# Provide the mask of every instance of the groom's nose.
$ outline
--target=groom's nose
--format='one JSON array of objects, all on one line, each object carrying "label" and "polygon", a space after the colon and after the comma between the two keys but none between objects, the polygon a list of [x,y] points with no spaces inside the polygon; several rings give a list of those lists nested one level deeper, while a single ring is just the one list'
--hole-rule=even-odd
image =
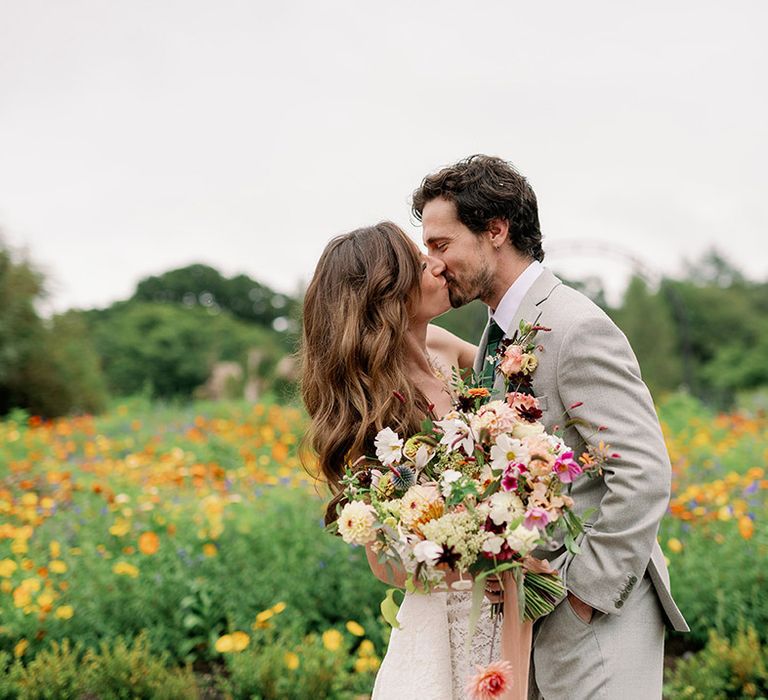
[{"label": "groom's nose", "polygon": [[427,256],[427,261],[428,267],[431,273],[436,276],[442,275],[445,269],[445,265],[442,261],[435,257]]}]

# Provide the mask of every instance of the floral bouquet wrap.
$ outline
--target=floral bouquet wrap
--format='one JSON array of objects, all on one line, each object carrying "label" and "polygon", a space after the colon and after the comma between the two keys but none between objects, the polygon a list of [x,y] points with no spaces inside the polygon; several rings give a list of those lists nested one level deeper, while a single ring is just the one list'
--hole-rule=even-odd
[{"label": "floral bouquet wrap", "polygon": [[[510,572],[516,581],[520,620],[533,620],[552,611],[565,594],[559,574],[528,557],[533,550],[551,541],[558,528],[564,528],[564,543],[571,553],[579,551],[575,540],[584,527],[573,509],[568,486],[584,472],[599,471],[608,456],[605,444],[577,458],[560,437],[545,431],[538,401],[531,393],[531,376],[537,365],[535,337],[542,327],[523,323],[512,340],[503,342],[494,360],[506,379],[507,391],[502,399],[493,400],[489,390],[468,384],[454,376],[454,408],[440,420],[425,419],[419,434],[403,436],[386,427],[375,437],[375,457],[363,457],[347,467],[343,482],[346,500],[334,525],[346,543],[371,546],[384,566],[406,570],[406,591],[446,590],[446,573],[454,571],[452,588],[473,588],[472,629],[478,617],[487,577]],[[382,604],[382,613],[390,624],[398,626],[392,588]],[[580,420],[571,418],[563,427]]]}]

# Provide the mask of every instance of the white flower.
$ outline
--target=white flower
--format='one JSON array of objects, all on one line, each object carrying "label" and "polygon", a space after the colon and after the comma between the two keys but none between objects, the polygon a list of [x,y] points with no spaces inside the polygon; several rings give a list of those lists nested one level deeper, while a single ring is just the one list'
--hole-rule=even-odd
[{"label": "white flower", "polygon": [[507,467],[509,463],[518,463],[527,464],[530,459],[530,454],[526,446],[518,439],[511,438],[507,435],[503,434],[498,436],[496,442],[491,449],[491,465],[494,470],[503,470]]},{"label": "white flower", "polygon": [[338,519],[338,525],[339,533],[344,541],[350,544],[366,544],[373,541],[376,537],[376,532],[373,526],[376,519],[376,511],[371,505],[358,501],[351,501],[344,506]]},{"label": "white flower", "polygon": [[441,491],[444,497],[448,497],[451,491],[451,485],[463,476],[458,470],[446,469],[442,474],[440,478],[441,482]]},{"label": "white flower", "polygon": [[539,532],[535,529],[531,530],[521,524],[507,536],[506,540],[510,548],[520,553],[521,557],[527,555],[538,543],[541,537]]},{"label": "white flower", "polygon": [[417,561],[426,563],[430,566],[436,565],[443,552],[443,548],[438,544],[429,540],[421,541],[413,547],[413,553]]},{"label": "white flower", "polygon": [[523,438],[543,433],[545,429],[544,425],[538,421],[533,423],[519,423],[514,426],[512,433],[515,438]]},{"label": "white flower", "polygon": [[423,442],[418,449],[413,459],[413,462],[417,470],[420,471],[425,467],[436,451],[429,449]]},{"label": "white flower", "polygon": [[481,407],[475,415],[471,416],[470,421],[473,430],[476,435],[480,435],[483,431],[487,431],[488,435],[492,438],[503,433],[510,432],[518,420],[515,412],[505,401],[495,400]]},{"label": "white flower", "polygon": [[403,441],[391,428],[387,427],[380,431],[377,435],[374,441],[377,457],[381,463],[387,466],[400,461],[402,457],[402,453]]},{"label": "white flower", "polygon": [[495,534],[491,534],[483,543],[482,550],[495,555],[499,553],[503,544],[505,540],[501,537]]},{"label": "white flower", "polygon": [[525,509],[521,500],[514,492],[499,491],[492,495],[490,499],[491,508],[489,515],[494,524],[499,525],[510,521],[525,514]]},{"label": "white flower", "polygon": [[449,451],[454,451],[462,448],[467,456],[472,456],[474,449],[474,436],[469,425],[459,418],[449,418],[434,422],[444,433],[440,443],[447,446]]}]

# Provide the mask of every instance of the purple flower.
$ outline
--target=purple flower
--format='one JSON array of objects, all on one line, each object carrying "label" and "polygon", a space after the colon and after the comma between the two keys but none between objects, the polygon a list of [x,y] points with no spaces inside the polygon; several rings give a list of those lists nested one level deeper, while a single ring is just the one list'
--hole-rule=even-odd
[{"label": "purple flower", "polygon": [[582,467],[573,459],[574,455],[573,451],[568,451],[559,456],[555,462],[553,470],[558,476],[561,482],[566,483],[570,483],[583,472]]},{"label": "purple flower", "polygon": [[546,510],[538,507],[535,507],[528,510],[525,515],[524,526],[530,530],[535,529],[533,528],[541,529],[545,528],[549,522],[549,516]]}]

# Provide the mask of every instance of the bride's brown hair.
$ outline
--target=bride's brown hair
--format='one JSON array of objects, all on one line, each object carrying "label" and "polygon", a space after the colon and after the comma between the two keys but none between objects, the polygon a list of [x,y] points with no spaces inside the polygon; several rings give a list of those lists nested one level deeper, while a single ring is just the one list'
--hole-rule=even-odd
[{"label": "bride's brown hair", "polygon": [[312,422],[304,441],[316,455],[320,472],[334,496],[326,510],[326,523],[336,520],[336,505],[343,501],[343,490],[340,483],[345,464],[365,454],[372,454],[374,436],[384,427],[390,427],[401,436],[416,432],[429,410],[427,399],[413,384],[406,371],[406,335],[412,310],[419,299],[422,262],[416,246],[398,226],[387,221],[334,238],[323,251],[304,299],[301,357],[301,394]]}]

